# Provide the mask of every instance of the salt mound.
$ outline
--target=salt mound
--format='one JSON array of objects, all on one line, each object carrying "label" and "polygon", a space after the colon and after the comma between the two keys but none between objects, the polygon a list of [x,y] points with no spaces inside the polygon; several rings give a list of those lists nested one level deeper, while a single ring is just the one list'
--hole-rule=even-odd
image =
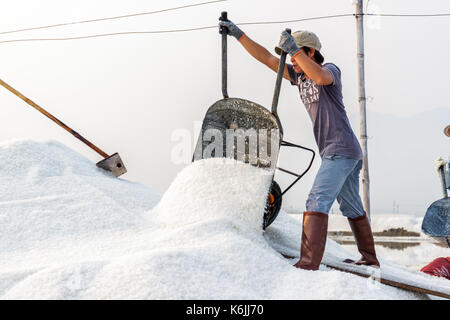
[{"label": "salt mound", "polygon": [[17,140],[0,144],[0,236],[0,252],[8,251],[19,255],[20,250],[56,245],[60,240],[64,243],[70,238],[74,240],[100,232],[123,230],[141,223],[142,215],[156,204],[160,196],[149,188],[139,184],[115,178],[109,173],[96,167],[94,163],[62,144],[54,141],[40,142],[28,140]]},{"label": "salt mound", "polygon": [[224,219],[236,226],[253,232],[262,233],[263,215],[272,177],[269,171],[263,170],[244,163],[231,160],[218,158],[198,161],[181,171],[164,195],[153,213],[156,217],[156,221],[172,226],[181,226],[202,221]]},{"label": "salt mound", "polygon": [[4,179],[11,179],[15,181],[19,179],[29,181],[48,177],[72,174],[92,176],[100,176],[103,172],[97,169],[96,166],[92,166],[90,161],[71,149],[60,143],[55,141],[40,142],[29,140],[14,140],[12,141],[4,142],[0,144],[0,176]]},{"label": "salt mound", "polygon": [[[411,299],[417,296],[383,285],[369,287],[366,279],[343,273],[324,269],[316,272],[300,270],[292,267],[293,262],[283,258],[275,249],[283,247],[299,248],[301,225],[282,211],[277,219],[263,234],[261,228],[266,192],[271,180],[263,170],[240,164],[211,159],[193,163],[180,172],[155,208],[160,196],[148,187],[113,177],[95,168],[94,164],[59,143],[49,142],[17,141],[0,145],[0,159],[4,163],[13,159],[15,163],[7,163],[0,171],[0,299],[356,299]],[[349,256],[337,243],[328,240],[326,254]]]}]

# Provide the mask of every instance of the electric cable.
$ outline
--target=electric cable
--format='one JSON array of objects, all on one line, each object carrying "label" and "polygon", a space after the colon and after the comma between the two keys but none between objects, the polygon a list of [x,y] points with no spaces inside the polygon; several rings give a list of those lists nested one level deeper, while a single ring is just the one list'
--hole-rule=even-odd
[{"label": "electric cable", "polygon": [[15,33],[27,31],[44,29],[79,24],[89,23],[103,21],[119,19],[134,17],[139,16],[155,14],[165,12],[177,10],[194,7],[202,6],[204,5],[228,1],[226,0],[214,0],[211,1],[193,4],[176,7],[152,11],[125,15],[109,17],[86,20],[58,24],[42,26],[26,28],[1,32],[0,31],[0,35],[5,34]]},{"label": "electric cable", "polygon": [[[176,33],[195,31],[218,28],[217,24],[212,26],[204,26],[181,29],[158,30],[148,31],[132,31],[96,34],[91,35],[70,37],[52,38],[38,38],[18,39],[6,40],[0,41],[0,44],[5,43],[40,41],[54,41],[75,40],[112,36],[136,34],[153,34]],[[353,13],[344,14],[321,16],[288,20],[268,21],[249,22],[237,23],[235,24],[240,26],[247,25],[266,25],[273,24],[292,23],[316,20],[319,20],[354,16],[358,15]],[[437,17],[450,16],[450,13],[432,14],[380,14],[364,13],[363,16],[398,17]],[[216,2],[227,1],[225,0],[217,0],[199,4],[167,9],[164,9],[165,11],[183,8],[191,6],[196,6]],[[97,19],[94,21],[100,21],[106,19],[115,19],[121,17],[112,17],[108,18]],[[19,30],[9,31],[10,32],[19,32]],[[81,23],[87,22],[91,20],[86,20],[83,22],[78,22]],[[58,25],[53,25],[46,27],[60,26]],[[0,34],[4,34],[8,32],[0,32]],[[68,24],[59,24],[63,26]],[[140,13],[143,14],[151,14],[149,13]],[[23,30],[31,30],[29,29],[20,29]],[[128,16],[120,16],[124,18]],[[36,27],[39,28],[46,28],[44,27]]]},{"label": "electric cable", "polygon": [[[133,31],[123,32],[107,33],[90,35],[82,36],[68,37],[54,38],[38,38],[18,39],[6,40],[0,41],[0,43],[24,42],[37,41],[54,41],[75,40],[93,38],[112,36],[134,34],[155,34],[172,33],[187,32],[218,28],[218,25],[211,26],[203,26],[190,28],[180,29],[163,30],[145,31]],[[349,16],[353,16],[355,14],[341,14],[339,15],[333,15],[313,17],[297,19],[290,20],[270,21],[248,22],[240,23],[236,23],[236,25],[264,25],[273,24],[292,23],[306,21],[326,19],[345,17]]]}]

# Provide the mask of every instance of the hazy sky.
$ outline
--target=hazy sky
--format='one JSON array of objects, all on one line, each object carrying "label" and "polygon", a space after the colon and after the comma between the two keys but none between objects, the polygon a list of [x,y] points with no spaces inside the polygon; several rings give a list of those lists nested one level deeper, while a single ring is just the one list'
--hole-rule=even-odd
[{"label": "hazy sky", "polygon": [[[129,35],[69,41],[49,41],[0,44],[0,77],[110,154],[119,151],[129,171],[123,178],[138,181],[162,191],[166,189],[178,171],[187,164],[174,164],[170,154],[177,142],[172,140],[174,133],[190,133],[193,146],[195,123],[201,121],[208,107],[221,98],[220,59],[220,38],[215,28],[196,32],[150,35]],[[365,33],[366,57],[366,92],[370,99],[368,111],[402,119],[449,105],[448,77],[450,66],[448,61],[450,17],[426,18],[398,18],[382,17],[367,19]],[[291,20],[307,17],[353,13],[354,7],[351,0],[306,1],[294,0],[270,1],[230,0],[218,4],[138,17],[1,35],[0,41],[9,39],[62,37],[115,32],[176,29],[216,25],[221,11],[228,10],[230,19],[236,22]],[[197,1],[136,1],[99,0],[95,1],[17,0],[0,4],[0,31],[137,13],[201,2]],[[285,24],[257,25],[241,27],[249,36],[272,51],[279,39],[280,32],[289,26],[292,30],[307,29],[314,31],[321,39],[325,60],[335,62],[342,71],[344,101],[349,114],[358,113],[355,20],[352,16],[341,18]],[[96,162],[100,160],[99,156],[6,90],[0,87],[0,141],[16,138],[57,139]],[[229,96],[245,98],[270,108],[275,78],[275,73],[251,58],[234,39],[229,39]],[[307,146],[316,148],[309,118],[299,98],[298,90],[284,80],[279,105],[279,112],[287,140]],[[450,12],[450,1],[371,0],[367,11],[378,13],[437,13]],[[285,204],[303,209],[305,199],[320,161],[316,161],[311,171],[286,199]],[[425,187],[430,192],[425,195],[420,191],[410,196],[425,207],[430,200],[439,198],[439,181],[433,177]],[[288,154],[280,156],[289,168],[300,170],[307,165],[309,154]],[[372,197],[373,211],[387,210],[397,195]],[[371,187],[376,195],[382,185],[373,182]],[[440,154],[430,155],[433,159],[439,155],[448,156],[448,148]],[[431,162],[425,174],[434,175]],[[352,127],[359,138],[358,121]],[[405,171],[415,170],[405,163]],[[384,123],[372,123],[379,129]],[[441,123],[435,129],[442,133]],[[378,163],[370,163],[374,171]],[[397,191],[401,196],[402,188],[398,185]],[[399,146],[399,158],[403,155]]]}]

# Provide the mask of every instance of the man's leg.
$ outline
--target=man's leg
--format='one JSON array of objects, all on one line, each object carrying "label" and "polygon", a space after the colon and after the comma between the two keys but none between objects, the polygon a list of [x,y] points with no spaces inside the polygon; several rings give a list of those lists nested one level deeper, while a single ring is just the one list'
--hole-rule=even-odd
[{"label": "man's leg", "polygon": [[322,212],[320,213],[328,214],[333,202],[335,201],[348,177],[354,170],[358,164],[358,160],[353,159],[340,156],[326,156],[322,159],[322,163],[317,174],[306,203],[306,210],[309,211]]},{"label": "man's leg", "polygon": [[364,216],[365,213],[359,192],[359,179],[360,173],[362,166],[362,162],[363,161],[359,160],[353,171],[349,174],[338,195],[337,198],[342,214],[348,218],[354,219],[359,217]]},{"label": "man's leg", "polygon": [[340,210],[342,211],[343,215],[347,217],[355,239],[358,249],[362,256],[360,260],[356,262],[349,259],[346,260],[346,262],[359,264],[380,266],[376,255],[373,236],[370,223],[364,210],[361,199],[359,195],[359,176],[362,165],[362,161],[359,161],[353,172],[350,173],[341,190],[337,198],[337,200],[340,205]]},{"label": "man's leg", "polygon": [[348,176],[353,170],[357,163],[357,160],[347,158],[338,156],[326,156],[322,159],[322,163],[316,176],[313,186],[306,203],[306,210],[303,215],[303,222],[300,260],[295,265],[296,267],[309,270],[317,270],[321,262],[326,242],[328,222],[328,213],[333,203],[340,191]]}]

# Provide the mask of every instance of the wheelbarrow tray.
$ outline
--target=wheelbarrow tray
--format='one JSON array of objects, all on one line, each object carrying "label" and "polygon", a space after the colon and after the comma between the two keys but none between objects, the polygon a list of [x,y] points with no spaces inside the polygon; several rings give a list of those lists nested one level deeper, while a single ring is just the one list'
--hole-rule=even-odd
[{"label": "wheelbarrow tray", "polygon": [[[244,99],[236,98],[225,98],[214,103],[208,110],[204,118],[201,130],[194,154],[194,161],[201,159],[216,157],[223,157],[230,158],[270,170],[274,173],[276,168],[281,141],[279,124],[277,119],[269,110],[258,104]],[[211,147],[213,143],[215,148]]]},{"label": "wheelbarrow tray", "polygon": [[210,158],[229,158],[256,166],[268,171],[272,180],[262,224],[263,229],[267,228],[276,218],[281,208],[282,202],[281,198],[282,194],[280,186],[273,180],[276,168],[281,142],[281,138],[279,121],[270,111],[258,104],[241,98],[226,98],[216,102],[207,110],[197,142],[196,148],[193,157],[193,161]]}]

